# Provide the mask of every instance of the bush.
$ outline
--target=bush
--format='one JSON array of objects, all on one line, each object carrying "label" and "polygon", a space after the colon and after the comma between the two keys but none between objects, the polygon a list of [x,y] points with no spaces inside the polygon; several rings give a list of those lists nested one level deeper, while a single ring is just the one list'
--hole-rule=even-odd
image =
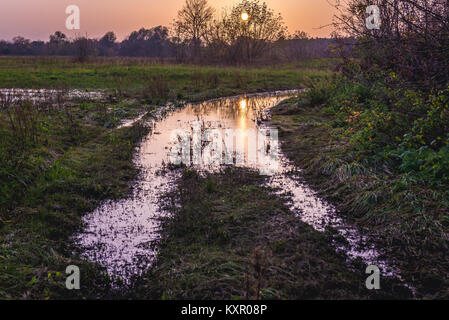
[{"label": "bush", "polygon": [[[392,82],[398,81],[392,73],[382,81],[378,79],[368,85],[359,81],[354,81],[341,77],[334,77],[313,83],[305,96],[308,103],[313,106],[323,106],[334,118],[333,127],[342,129],[343,134],[347,136],[354,151],[359,153],[360,157],[368,156],[374,159],[376,163],[380,160],[394,165],[392,169],[405,174],[413,175],[422,182],[429,181],[434,185],[443,185],[449,183],[449,135],[449,108],[448,97],[449,90],[440,91],[434,94],[427,95],[417,90],[403,89],[399,85],[393,90],[390,86]],[[387,87],[386,81],[390,82]]]}]

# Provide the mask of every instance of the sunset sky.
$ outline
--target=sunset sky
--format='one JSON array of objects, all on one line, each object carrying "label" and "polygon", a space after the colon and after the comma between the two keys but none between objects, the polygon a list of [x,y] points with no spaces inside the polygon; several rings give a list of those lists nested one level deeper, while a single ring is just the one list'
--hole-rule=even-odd
[{"label": "sunset sky", "polygon": [[[114,31],[121,40],[131,32],[142,27],[148,28],[160,25],[169,26],[177,14],[178,10],[182,7],[184,0],[13,0],[0,0],[0,39],[11,40],[14,36],[19,35],[35,40],[47,40],[54,31],[59,30],[70,36],[87,33],[89,37],[99,37],[108,31]],[[326,0],[266,0],[270,7],[281,13],[290,31],[301,30],[305,31],[312,36],[329,36],[332,30],[331,28],[318,29],[331,22],[334,11]],[[79,5],[81,13],[81,29],[74,32],[65,29],[65,23],[66,17],[65,10],[68,5]],[[218,10],[224,7],[229,8],[239,0],[209,0],[210,4]]]}]

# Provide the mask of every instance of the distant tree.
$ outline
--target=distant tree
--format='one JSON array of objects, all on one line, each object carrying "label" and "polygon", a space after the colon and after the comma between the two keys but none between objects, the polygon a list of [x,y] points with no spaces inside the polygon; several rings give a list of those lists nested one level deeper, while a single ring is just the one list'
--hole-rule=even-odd
[{"label": "distant tree", "polygon": [[127,39],[122,42],[120,49],[120,55],[125,56],[137,56],[162,57],[173,56],[172,44],[169,37],[169,31],[167,27],[160,26],[149,29],[142,28],[138,31],[132,32]]},{"label": "distant tree", "polygon": [[205,38],[206,33],[209,23],[212,21],[215,10],[208,4],[207,0],[186,0],[184,7],[178,12],[178,16],[174,23],[175,29],[178,34],[178,37],[190,41],[193,48],[193,53],[194,57],[198,57],[199,55],[202,42]]},{"label": "distant tree", "polygon": [[33,55],[42,55],[46,53],[46,45],[44,41],[33,41],[31,44],[31,49],[33,53]]},{"label": "distant tree", "polygon": [[305,40],[310,38],[308,34],[307,33],[303,31],[298,30],[292,35],[291,35],[290,39],[295,40]]},{"label": "distant tree", "polygon": [[70,50],[69,46],[69,42],[66,35],[60,31],[56,31],[54,34],[50,35],[50,39],[48,45],[48,49],[49,54],[54,55],[64,55],[68,54]]},{"label": "distant tree", "polygon": [[114,46],[116,42],[117,38],[114,32],[107,32],[100,40],[99,42],[102,46],[110,48]]},{"label": "distant tree", "polygon": [[117,42],[116,44],[117,38],[114,32],[107,32],[98,42],[98,50],[99,55],[104,56],[112,56],[116,54],[117,54]]},{"label": "distant tree", "polygon": [[57,31],[52,35],[50,35],[50,43],[55,44],[60,44],[67,41],[67,36],[63,33],[59,31]]},{"label": "distant tree", "polygon": [[89,56],[90,42],[87,36],[78,36],[80,37],[75,38],[74,43],[76,50],[76,57],[77,61],[83,63],[87,61]]},{"label": "distant tree", "polygon": [[0,40],[0,54],[5,55],[11,54],[11,44],[6,41],[2,40],[1,42]]},{"label": "distant tree", "polygon": [[331,46],[335,45],[335,40],[331,39],[315,39],[293,36],[288,39],[277,42],[277,50],[275,50],[276,55],[281,55],[281,59],[291,61],[306,60],[316,58],[334,57],[331,51]]},{"label": "distant tree", "polygon": [[31,46],[31,42],[30,40],[20,36],[17,36],[13,38],[13,43],[16,55],[17,54],[30,54],[32,53]]}]

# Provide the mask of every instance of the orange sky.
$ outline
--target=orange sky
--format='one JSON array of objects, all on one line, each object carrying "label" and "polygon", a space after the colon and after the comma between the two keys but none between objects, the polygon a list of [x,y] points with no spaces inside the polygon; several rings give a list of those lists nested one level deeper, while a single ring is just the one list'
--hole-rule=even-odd
[{"label": "orange sky", "polygon": [[[120,40],[131,32],[142,27],[148,28],[159,25],[170,25],[185,0],[0,0],[0,39],[10,40],[13,36],[20,35],[35,40],[47,40],[50,34],[58,29],[70,36],[87,33],[89,37],[98,37],[109,31],[115,31]],[[334,11],[326,0],[265,0],[274,10],[281,13],[290,31],[303,30],[313,36],[330,36],[331,28],[317,29],[331,22]],[[66,18],[65,9],[69,5],[79,5],[81,13],[81,30],[74,32],[66,30],[65,25]],[[225,7],[230,7],[239,0],[209,0],[210,4],[217,9]]]}]

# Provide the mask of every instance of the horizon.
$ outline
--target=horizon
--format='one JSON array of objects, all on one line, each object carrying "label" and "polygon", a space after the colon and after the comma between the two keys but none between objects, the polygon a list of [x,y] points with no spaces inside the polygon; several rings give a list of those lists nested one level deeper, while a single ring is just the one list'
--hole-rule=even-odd
[{"label": "horizon", "polygon": [[[61,31],[69,37],[87,34],[89,38],[99,38],[107,32],[112,31],[117,35],[118,41],[124,40],[131,32],[144,28],[149,29],[160,25],[170,27],[178,12],[186,0],[167,0],[163,2],[147,0],[128,0],[125,4],[117,0],[98,0],[94,2],[86,0],[64,0],[60,1],[54,0],[41,0],[37,3],[30,3],[26,0],[17,0],[13,3],[2,4],[3,9],[0,13],[0,40],[11,41],[16,35],[35,41],[47,41],[50,35],[57,31]],[[281,2],[274,0],[265,0],[269,7],[277,13],[281,14],[290,34],[298,30],[306,32],[309,36],[323,38],[330,37],[332,31],[330,27],[321,28],[330,23],[335,12],[334,8],[325,0],[285,0]],[[81,30],[66,30],[65,21],[68,16],[65,12],[66,6],[75,5],[79,6],[81,13]],[[209,4],[216,9],[217,13],[221,12],[223,8],[229,8],[241,0],[208,0]],[[103,12],[100,20],[98,15]]]}]

